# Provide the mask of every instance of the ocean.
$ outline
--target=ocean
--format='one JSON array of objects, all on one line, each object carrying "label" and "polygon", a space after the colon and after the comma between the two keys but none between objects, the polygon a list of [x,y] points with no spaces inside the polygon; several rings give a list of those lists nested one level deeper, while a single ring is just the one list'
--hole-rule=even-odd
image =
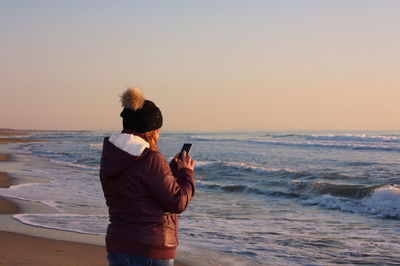
[{"label": "ocean", "polygon": [[[242,256],[266,265],[310,265],[363,264],[400,265],[400,131],[274,131],[207,133],[203,132],[179,133],[161,131],[159,145],[162,153],[170,160],[180,149],[184,142],[193,143],[191,154],[195,160],[196,194],[186,211],[180,217],[180,241],[182,246],[204,248]],[[15,219],[28,225],[72,231],[88,234],[104,234],[108,223],[107,210],[100,185],[98,173],[103,138],[117,132],[86,132],[38,131],[22,137],[46,140],[45,142],[14,144],[14,152],[32,159],[9,173],[18,176],[28,176],[37,178],[38,182],[15,185],[8,189],[0,189],[0,195],[40,202],[54,209],[54,214],[14,214]]]}]

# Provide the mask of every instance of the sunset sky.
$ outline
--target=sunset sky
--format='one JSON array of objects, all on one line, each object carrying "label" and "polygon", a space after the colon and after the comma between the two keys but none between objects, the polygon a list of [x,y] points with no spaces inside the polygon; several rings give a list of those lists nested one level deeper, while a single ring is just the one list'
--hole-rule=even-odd
[{"label": "sunset sky", "polygon": [[246,1],[183,1],[0,1],[0,128],[80,130],[116,130],[121,128],[119,95],[128,87],[140,87],[147,98],[154,101],[162,110],[164,117],[164,129],[184,131],[325,129],[348,130],[400,130],[400,1],[339,0],[335,1],[304,0]]}]

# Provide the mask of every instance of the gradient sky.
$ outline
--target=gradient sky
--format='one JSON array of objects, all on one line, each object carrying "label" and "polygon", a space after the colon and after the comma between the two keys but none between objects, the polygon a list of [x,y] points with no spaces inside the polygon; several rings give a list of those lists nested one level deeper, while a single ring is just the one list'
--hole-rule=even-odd
[{"label": "gradient sky", "polygon": [[340,129],[347,130],[400,130],[400,1],[347,0],[343,1],[296,0],[256,1],[215,0],[209,1],[22,1],[0,1],[0,128],[88,130],[116,130],[121,128],[119,95],[128,87],[140,87],[147,98],[154,101],[162,110],[164,117],[164,129],[189,131],[238,130]]}]

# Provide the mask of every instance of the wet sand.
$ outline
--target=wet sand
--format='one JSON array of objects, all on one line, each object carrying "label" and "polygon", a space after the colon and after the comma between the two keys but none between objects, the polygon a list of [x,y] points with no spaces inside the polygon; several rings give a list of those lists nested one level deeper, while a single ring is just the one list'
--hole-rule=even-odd
[{"label": "wet sand", "polygon": [[[12,177],[6,173],[4,172],[0,172],[0,188],[8,188],[11,184]],[[0,158],[0,161],[4,161],[6,160],[1,160],[1,156]]]},{"label": "wet sand", "polygon": [[0,138],[0,144],[15,143],[24,143],[35,142],[39,142],[43,140],[40,140],[26,139],[10,138]]},{"label": "wet sand", "polygon": [[8,154],[0,154],[0,161],[7,161],[11,160],[11,156]]},{"label": "wet sand", "polygon": [[82,265],[108,265],[106,258],[106,252],[104,247],[79,243],[46,239],[7,232],[0,232],[0,264],[7,265],[57,265],[61,266]]},{"label": "wet sand", "polygon": [[19,213],[20,210],[18,206],[12,202],[3,198],[4,197],[0,197],[0,214],[14,214]]}]

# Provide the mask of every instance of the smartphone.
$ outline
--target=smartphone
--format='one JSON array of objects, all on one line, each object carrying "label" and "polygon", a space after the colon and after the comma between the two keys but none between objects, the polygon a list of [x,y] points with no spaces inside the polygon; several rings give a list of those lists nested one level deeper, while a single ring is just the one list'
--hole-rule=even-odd
[{"label": "smartphone", "polygon": [[179,156],[180,160],[182,158],[182,154],[184,150],[186,153],[186,155],[188,155],[191,149],[192,145],[191,143],[184,143]]}]

